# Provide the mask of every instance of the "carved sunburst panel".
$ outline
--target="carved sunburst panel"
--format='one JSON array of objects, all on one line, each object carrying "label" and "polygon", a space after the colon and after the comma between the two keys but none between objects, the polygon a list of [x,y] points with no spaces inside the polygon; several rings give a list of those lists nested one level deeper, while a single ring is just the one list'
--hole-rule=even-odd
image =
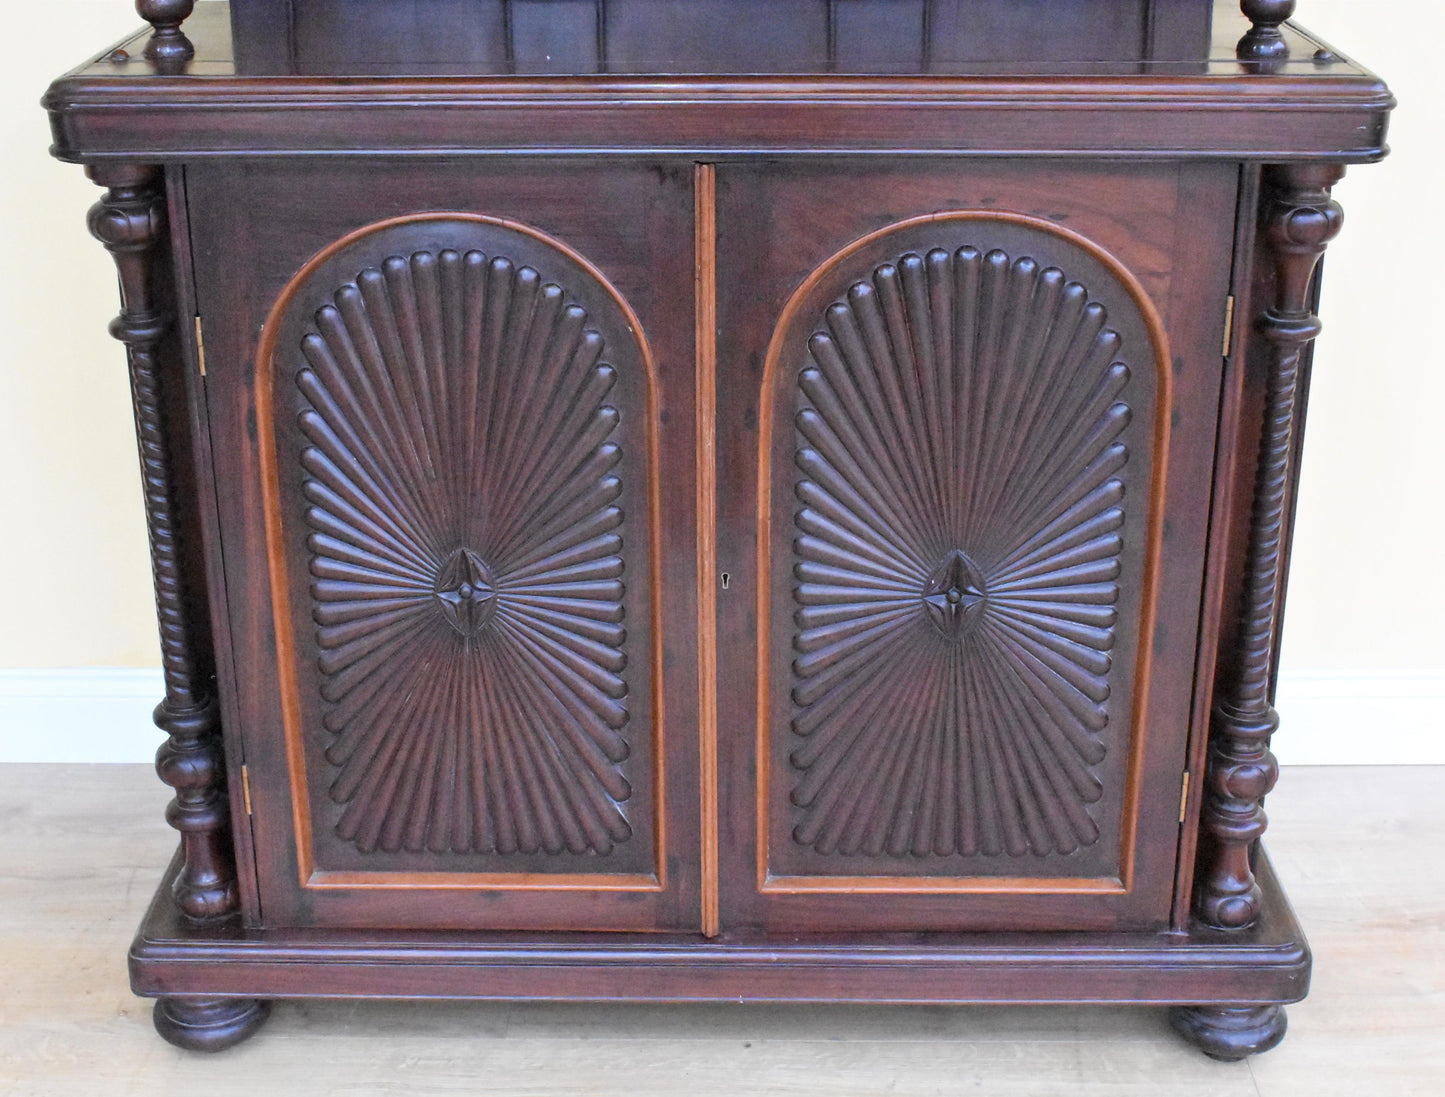
[{"label": "carved sunburst panel", "polygon": [[782,337],[790,368],[775,390],[772,505],[778,548],[789,531],[789,568],[773,577],[773,870],[799,874],[1088,875],[1117,871],[1133,720],[1132,704],[1148,553],[1156,427],[1156,349],[1137,304],[1105,263],[1071,240],[1031,225],[968,218],[887,234],[821,278]]},{"label": "carved sunburst panel", "polygon": [[637,871],[651,860],[651,659],[646,360],[626,308],[590,268],[534,233],[482,219],[430,218],[365,233],[310,272],[276,340],[277,467],[289,568],[288,585],[312,827],[320,867],[476,871]]}]

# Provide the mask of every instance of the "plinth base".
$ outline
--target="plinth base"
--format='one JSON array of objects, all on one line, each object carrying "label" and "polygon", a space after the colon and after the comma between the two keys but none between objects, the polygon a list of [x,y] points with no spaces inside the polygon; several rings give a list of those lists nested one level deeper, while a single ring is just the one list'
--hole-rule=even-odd
[{"label": "plinth base", "polygon": [[[232,1024],[172,1025],[162,1033],[181,1046],[224,1047],[245,1037],[265,1017],[241,1009],[275,998],[423,998],[635,1002],[839,1002],[925,1004],[1037,1003],[1150,1004],[1190,1007],[1175,1013],[1175,1027],[1215,1058],[1236,1058],[1272,1047],[1284,1033],[1281,1006],[1307,994],[1311,961],[1306,941],[1263,853],[1255,869],[1264,894],[1264,916],[1248,931],[1227,932],[1198,927],[1187,933],[1030,933],[726,936],[447,932],[280,929],[247,930],[237,922],[191,927],[174,911],[166,875],[129,953],[132,987],[139,995],[167,999],[238,999]],[[186,1017],[185,1004],[163,1007],[167,1017]]]}]

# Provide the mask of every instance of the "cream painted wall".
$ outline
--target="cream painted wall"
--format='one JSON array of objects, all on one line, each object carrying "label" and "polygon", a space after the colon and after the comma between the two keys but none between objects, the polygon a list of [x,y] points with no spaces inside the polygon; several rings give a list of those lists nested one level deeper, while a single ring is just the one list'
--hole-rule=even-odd
[{"label": "cream painted wall", "polygon": [[85,211],[100,193],[77,168],[48,157],[49,127],[37,102],[51,79],[83,59],[78,51],[103,46],[131,32],[140,22],[128,0],[50,0],[43,11],[49,33],[27,35],[23,48],[12,49],[0,81],[5,161],[0,168],[0,209],[5,210],[6,258],[0,265],[0,329],[8,332],[0,364],[0,574],[5,577],[4,609],[0,613],[0,667],[145,666],[159,662],[138,476],[123,353],[105,329],[117,308],[114,266],[85,228]]},{"label": "cream painted wall", "polygon": [[1439,559],[1445,543],[1445,356],[1433,331],[1438,301],[1445,300],[1445,223],[1438,197],[1445,156],[1445,69],[1435,44],[1445,30],[1445,10],[1431,0],[1384,4],[1349,0],[1300,0],[1299,21],[1387,77],[1400,104],[1392,120],[1390,142],[1394,150],[1382,164],[1352,169],[1334,192],[1345,209],[1345,227],[1328,253],[1321,311],[1325,327],[1316,351],[1281,673],[1418,668],[1445,672],[1445,571]]},{"label": "cream painted wall", "polygon": [[[1317,356],[1284,659],[1286,675],[1423,671],[1445,676],[1445,572],[1436,561],[1445,536],[1440,478],[1445,472],[1445,369],[1432,335],[1437,303],[1445,298],[1445,221],[1437,203],[1445,128],[1445,66],[1430,52],[1445,27],[1445,14],[1430,0],[1381,4],[1349,0],[1301,0],[1301,21],[1388,76],[1401,102],[1390,136],[1398,150],[1382,166],[1353,169],[1337,191],[1348,216],[1344,233],[1331,249],[1323,312],[1327,326]],[[78,169],[47,158],[47,124],[36,102],[49,78],[78,61],[75,45],[100,45],[125,35],[138,22],[126,0],[49,0],[45,21],[62,32],[29,36],[0,76],[7,155],[0,177],[10,259],[0,270],[0,328],[10,333],[0,378],[0,511],[9,521],[0,539],[0,572],[9,580],[0,638],[0,667],[152,666],[157,660],[134,451],[121,352],[103,330],[115,307],[111,261],[84,231],[84,212],[97,193]]]}]

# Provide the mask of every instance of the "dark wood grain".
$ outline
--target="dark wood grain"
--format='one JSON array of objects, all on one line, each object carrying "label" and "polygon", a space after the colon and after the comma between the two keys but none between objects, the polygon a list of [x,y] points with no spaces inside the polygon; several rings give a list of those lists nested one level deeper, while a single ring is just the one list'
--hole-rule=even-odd
[{"label": "dark wood grain", "polygon": [[185,453],[184,414],[174,375],[174,319],[168,296],[169,269],[163,259],[165,204],[160,172],[152,166],[119,165],[91,170],[90,176],[108,192],[90,211],[89,228],[117,260],[123,309],[109,330],[126,345],[144,494],[166,694],[154,713],[155,724],[170,737],[157,753],[157,773],[177,793],[166,813],[168,821],[181,832],[184,855],[174,882],[173,900],[186,915],[199,921],[227,917],[239,908],[230,844],[217,704],[211,689],[213,658],[194,546],[186,543],[181,509],[190,505],[181,487],[190,483],[177,452]]},{"label": "dark wood grain", "polygon": [[143,996],[225,995],[237,998],[410,997],[505,1000],[822,1002],[832,1001],[943,1004],[998,1002],[1235,1005],[1241,1000],[1274,1004],[1299,1001],[1309,990],[1309,947],[1264,855],[1258,869],[1266,897],[1263,918],[1245,934],[1225,934],[1201,927],[1189,933],[1049,933],[760,935],[734,931],[708,943],[692,935],[406,933],[397,931],[259,931],[224,926],[197,928],[177,919],[163,901],[152,905],[129,952],[132,987]]},{"label": "dark wood grain", "polygon": [[[1031,928],[1160,926],[1173,891],[1173,855],[1158,845],[1176,842],[1196,633],[1176,623],[1197,621],[1215,415],[1235,173],[1134,167],[1125,176],[1085,167],[1068,171],[973,163],[966,171],[939,167],[817,164],[765,170],[733,166],[719,168],[720,232],[769,233],[767,253],[724,252],[720,283],[721,356],[737,379],[721,393],[720,417],[748,427],[720,435],[720,463],[732,490],[721,493],[718,566],[735,575],[734,590],[720,596],[720,646],[758,651],[756,669],[734,662],[720,667],[724,893],[734,924],[790,928]],[[797,518],[810,503],[795,492],[812,477],[798,465],[798,384],[814,333],[826,330],[825,313],[857,280],[909,253],[928,255],[930,234],[949,233],[949,254],[970,243],[985,255],[996,247],[1066,272],[1096,293],[1116,275],[1048,233],[1014,225],[1006,242],[999,227],[1023,213],[1066,227],[1117,259],[1156,307],[1169,339],[1153,341],[1126,291],[1110,291],[1110,311],[1137,351],[1133,384],[1142,396],[1167,376],[1161,397],[1148,396],[1131,431],[1130,510],[1124,572],[1131,576],[1117,612],[1129,631],[1109,654],[1118,700],[1102,786],[1106,803],[1087,807],[1109,838],[1068,852],[931,857],[804,852],[792,836],[804,819],[793,795],[806,738],[787,733],[798,714],[793,678],[804,626],[795,621],[799,537]],[[884,749],[875,762],[849,761],[841,779],[861,794],[880,791],[859,774],[886,776],[898,755],[886,749],[892,728],[901,728],[920,689],[907,689],[863,720],[850,704],[834,718],[832,728],[874,728],[864,739]],[[1138,644],[1148,582],[1149,492],[1167,481],[1168,500],[1160,502],[1159,608],[1153,643]],[[904,621],[925,651],[935,635],[921,598],[937,564],[961,546],[935,538]],[[920,471],[897,438],[891,458],[865,457],[868,484],[913,484]],[[899,246],[884,233],[841,274],[827,262],[839,250],[912,214],[920,218]],[[788,298],[820,268],[835,271],[794,324],[778,322]],[[918,652],[891,662],[896,638],[878,649],[891,672],[878,679],[885,693],[899,677],[917,685]],[[962,476],[977,458],[1005,464],[1019,438],[1000,430],[997,447],[970,451]],[[1018,364],[1000,340],[999,365],[988,377],[997,400]],[[990,436],[981,423],[1011,420],[970,401],[968,439]],[[764,389],[764,360],[786,362],[788,384]],[[1027,713],[1046,713],[1048,707],[1023,686]],[[901,518],[878,523],[889,539],[902,537]],[[1132,218],[1119,217],[1114,204],[1127,192]],[[776,423],[766,446],[751,425]],[[956,227],[927,210],[959,210]],[[872,409],[892,407],[881,382]],[[758,356],[775,339],[787,355]],[[1147,701],[1129,682],[1150,679]],[[1205,298],[1220,303],[1213,315],[1197,306]],[[861,426],[881,437],[871,412]],[[768,504],[751,500],[767,484]],[[1168,431],[1153,437],[1166,413]],[[963,238],[986,228],[992,237]]]},{"label": "dark wood grain", "polygon": [[[927,51],[903,3],[887,3],[892,19],[867,14],[877,1],[772,0],[636,0],[611,23],[631,40],[623,69],[598,59],[595,0],[529,0],[514,11],[513,29],[544,20],[549,36],[535,41],[542,60],[530,70],[501,45],[480,41],[481,28],[506,22],[481,3],[370,0],[355,19],[353,3],[298,4],[298,43],[288,4],[251,2],[237,9],[247,30],[233,37],[228,5],[204,3],[186,23],[197,53],[181,72],[159,73],[147,64],[98,62],[56,81],[46,95],[57,155],[77,161],[119,157],[150,162],[220,155],[379,153],[485,156],[529,152],[559,155],[906,153],[1228,159],[1365,161],[1382,157],[1391,96],[1378,78],[1344,58],[1312,59],[1325,46],[1291,23],[1280,29],[1291,56],[1270,67],[1240,67],[1233,43],[1251,26],[1231,0],[1153,0],[1099,0],[1061,5],[1011,0],[935,0]],[[1225,39],[1215,43],[1204,28],[1214,13]],[[827,8],[839,10],[837,34],[827,34]],[[920,40],[901,54],[895,38]]]},{"label": "dark wood grain", "polygon": [[[239,0],[230,7],[236,54],[268,70],[318,74],[365,73],[407,59],[420,68],[536,74],[554,72],[654,72],[945,71],[959,65],[1028,56],[1032,62],[1092,63],[1183,59],[1208,45],[1211,4],[1204,0],[1104,0],[1061,8],[1034,0],[734,0],[694,0],[682,5],[648,0],[307,0],[286,10],[267,0]],[[1048,19],[1020,20],[1019,8],[1048,13]]]},{"label": "dark wood grain", "polygon": [[[1099,824],[1089,810],[1105,793],[1095,768],[1106,756],[1111,707],[1127,708],[1129,693],[1113,681],[1124,543],[1146,543],[1148,484],[1125,473],[1148,476],[1156,414],[1149,372],[1168,353],[1131,331],[1070,274],[1032,257],[966,244],[954,251],[938,246],[956,225],[940,218],[931,250],[910,251],[847,288],[816,322],[798,384],[794,493],[804,504],[793,516],[794,633],[791,802],[802,810],[792,838],[822,855],[1018,857],[1074,853],[1099,841]],[[966,239],[989,240],[996,220],[985,217],[961,227]],[[1141,501],[1132,526],[1122,506],[1127,497]],[[1054,250],[1042,223],[1033,249]]]},{"label": "dark wood grain", "polygon": [[135,6],[138,13],[152,25],[154,30],[145,48],[144,56],[158,68],[164,70],[177,68],[194,55],[194,47],[180,28],[193,11],[195,0],[136,0]]},{"label": "dark wood grain", "polygon": [[[873,77],[798,80],[724,78],[669,87],[668,82],[616,79],[578,81],[378,80],[357,77],[339,102],[332,85],[278,80],[261,102],[243,79],[167,88],[76,78],[56,83],[48,94],[56,152],[75,163],[109,158],[184,159],[214,156],[376,152],[489,156],[501,153],[573,156],[597,153],[735,155],[752,153],[816,155],[820,152],[1082,156],[1218,159],[1372,161],[1383,157],[1391,96],[1379,82],[1318,79],[1314,96],[1295,84],[1281,89],[1259,76],[1222,85],[1204,80],[1012,80],[1001,77],[883,81]],[[1256,129],[1260,101],[1292,96],[1289,127]],[[674,110],[679,95],[694,103],[687,113]]]},{"label": "dark wood grain", "polygon": [[1240,40],[1237,47],[1237,53],[1241,60],[1256,62],[1276,63],[1289,55],[1289,46],[1280,28],[1293,13],[1296,5],[1295,0],[1240,0],[1241,11],[1251,20],[1251,28]]},{"label": "dark wood grain", "polygon": [[[290,607],[300,689],[298,738],[320,725],[334,737],[317,764],[335,813],[333,833],[362,853],[610,854],[647,827],[646,797],[634,805],[632,783],[649,752],[634,750],[633,733],[649,728],[650,583],[648,416],[653,367],[635,314],[595,276],[552,242],[509,225],[457,216],[403,219],[363,229],[322,253],[285,289],[267,321],[258,398],[261,432],[274,432],[272,538],[298,567],[273,589]],[[595,301],[596,315],[577,301],[578,292]],[[547,274],[517,257],[527,252]]]},{"label": "dark wood grain", "polygon": [[1179,1033],[1210,1057],[1220,1061],[1233,1062],[1275,1047],[1284,1037],[1287,1025],[1285,1009],[1276,1003],[1259,1005],[1224,1007],[1196,1006],[1174,1008],[1170,1012],[1171,1023]]},{"label": "dark wood grain", "polygon": [[1248,164],[1240,169],[1230,289],[1232,302],[1221,344],[1221,390],[1213,478],[1208,494],[1195,504],[1209,507],[1209,530],[1200,613],[1200,643],[1196,657],[1186,770],[1190,776],[1182,801],[1176,883],[1171,923],[1176,930],[1186,931],[1192,919],[1194,872],[1199,835],[1199,817],[1203,796],[1213,688],[1221,644],[1209,640],[1226,632],[1234,610],[1226,591],[1236,579],[1238,546],[1231,537],[1239,491],[1239,466],[1245,449],[1239,436],[1246,432],[1246,353],[1249,331],[1238,321],[1253,309],[1253,280],[1256,273],[1255,246],[1259,200],[1259,168]]},{"label": "dark wood grain", "polygon": [[[1219,43],[1210,41],[1213,14],[1208,0],[1106,0],[1064,7],[1041,0],[730,0],[670,4],[639,0],[312,0],[294,7],[289,0],[246,0],[230,5],[230,47],[239,70],[252,75],[365,75],[406,67],[411,72],[493,74],[820,72],[944,73],[985,67],[1128,71],[1148,65],[1186,65],[1199,56],[1220,56]],[[202,63],[217,56],[205,44],[216,19],[203,7],[191,21],[192,33],[202,38]]]},{"label": "dark wood grain", "polygon": [[1249,926],[1259,912],[1259,893],[1251,868],[1251,849],[1267,826],[1262,801],[1277,780],[1278,768],[1268,742],[1279,721],[1271,701],[1277,611],[1283,577],[1283,556],[1297,391],[1302,350],[1318,334],[1320,323],[1308,305],[1315,265],[1342,224],[1341,208],[1329,198],[1329,189],[1344,173],[1340,167],[1279,167],[1268,173],[1262,231],[1275,277],[1274,297],[1258,318],[1266,390],[1246,549],[1243,558],[1236,630],[1217,682],[1206,781],[1200,880],[1195,892],[1195,910],[1206,923],[1224,928]]},{"label": "dark wood grain", "polygon": [[[223,245],[197,255],[198,302],[206,325],[211,434],[232,464],[217,468],[219,538],[245,548],[225,554],[237,696],[256,811],[253,828],[264,915],[269,925],[602,926],[619,929],[692,928],[699,924],[697,661],[695,530],[691,166],[590,172],[519,165],[478,178],[454,162],[360,173],[346,164],[318,173],[278,165],[188,170],[193,230]],[[318,576],[313,569],[361,568],[353,533],[316,526],[358,505],[372,509],[369,553],[421,540],[426,566],[403,597],[416,629],[379,639],[396,650],[346,672],[330,640],[353,643],[334,614],[331,587],[367,578]],[[439,273],[431,307],[395,308],[387,277],[416,286],[413,257],[450,253],[495,281],[498,296],[456,299]],[[443,605],[468,551],[510,604],[475,614],[464,637]],[[552,596],[506,591],[519,548],[538,537],[572,559]],[[350,451],[374,486],[348,502],[327,485],[326,418],[338,458]],[[569,357],[548,311],[570,310],[578,350],[602,342],[596,362]],[[371,356],[327,364],[328,341],[356,350],[353,327]],[[458,691],[428,690],[447,673],[427,651],[455,658]],[[541,623],[515,596],[553,598]],[[399,763],[361,764],[389,740]],[[457,827],[459,803],[485,808]],[[417,217],[416,203],[457,212]],[[385,178],[392,197],[378,206],[376,185]],[[567,613],[568,606],[615,618],[618,622]],[[524,322],[537,339],[508,338]],[[365,433],[394,442],[369,450]],[[476,453],[463,452],[469,423]],[[662,431],[663,416],[685,429]]]},{"label": "dark wood grain", "polygon": [[158,1033],[169,1042],[186,1050],[209,1052],[223,1051],[245,1040],[264,1024],[270,1012],[269,1002],[250,999],[180,996],[166,996],[157,1000],[153,1013],[153,1022]]},{"label": "dark wood grain", "polygon": [[107,190],[91,223],[118,263],[155,571],[167,693],[156,720],[171,735],[158,760],[183,844],[131,952],[132,980],[171,1043],[215,1051],[255,1031],[271,997],[360,996],[524,999],[1158,1003],[1206,1054],[1234,1059],[1272,1047],[1309,982],[1310,955],[1258,843],[1275,766],[1267,746],[1320,252],[1340,222],[1328,190],[1344,165],[1380,158],[1392,99],[1382,82],[1290,22],[1291,0],[357,0],[139,0],[149,27],[54,83],[45,97],[58,157],[83,163]]}]

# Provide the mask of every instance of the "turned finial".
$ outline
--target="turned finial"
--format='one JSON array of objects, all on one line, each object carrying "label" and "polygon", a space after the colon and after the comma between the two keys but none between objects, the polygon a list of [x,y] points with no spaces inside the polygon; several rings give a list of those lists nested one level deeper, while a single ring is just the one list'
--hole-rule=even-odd
[{"label": "turned finial", "polygon": [[1251,20],[1252,27],[1237,44],[1236,55],[1241,60],[1263,62],[1277,62],[1289,57],[1289,48],[1279,28],[1294,12],[1297,0],[1240,0],[1241,11]]},{"label": "turned finial", "polygon": [[154,27],[154,32],[145,49],[145,57],[159,67],[167,63],[173,64],[190,59],[194,52],[192,44],[179,27],[192,12],[195,0],[136,0],[135,6],[138,13]]}]

